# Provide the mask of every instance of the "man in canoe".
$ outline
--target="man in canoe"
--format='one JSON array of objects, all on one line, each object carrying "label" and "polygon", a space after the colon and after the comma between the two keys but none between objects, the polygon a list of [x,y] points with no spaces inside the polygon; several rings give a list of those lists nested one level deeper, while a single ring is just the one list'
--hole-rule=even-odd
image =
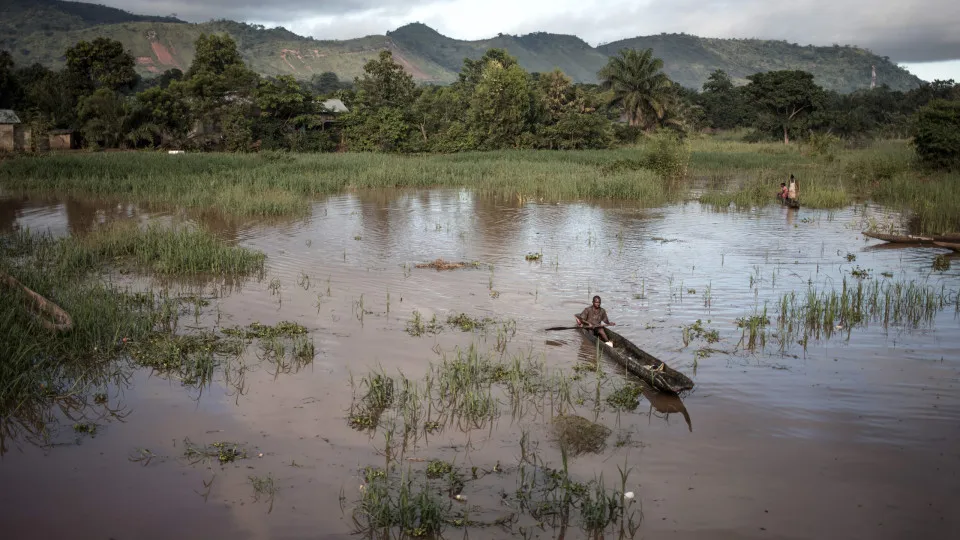
[{"label": "man in canoe", "polygon": [[586,325],[594,329],[594,332],[609,346],[614,346],[608,338],[601,324],[612,326],[616,324],[609,321],[606,311],[601,306],[601,298],[595,295],[592,300],[592,305],[585,308],[579,315],[575,316],[578,326]]}]

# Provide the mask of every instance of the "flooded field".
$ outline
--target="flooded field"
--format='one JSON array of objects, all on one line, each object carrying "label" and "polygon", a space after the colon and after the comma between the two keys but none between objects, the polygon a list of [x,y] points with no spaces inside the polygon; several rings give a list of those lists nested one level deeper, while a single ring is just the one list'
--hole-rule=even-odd
[{"label": "flooded field", "polygon": [[[47,441],[6,425],[0,467],[0,529],[7,538],[352,538],[355,533],[462,538],[948,538],[960,535],[960,517],[952,511],[960,492],[960,260],[934,246],[889,246],[859,234],[871,222],[898,222],[899,216],[869,205],[832,212],[771,206],[747,212],[721,212],[693,202],[652,209],[609,203],[552,204],[482,198],[467,190],[359,191],[323,199],[303,218],[250,223],[74,200],[0,199],[0,229],[81,236],[111,221],[201,224],[227,242],[267,254],[263,275],[239,282],[163,279],[117,272],[109,280],[185,298],[172,322],[180,335],[211,336],[210,368],[200,374],[116,366],[97,398],[80,407],[62,406]],[[597,294],[620,335],[694,380],[696,387],[679,399],[641,386],[575,330],[543,331],[569,325]],[[442,270],[427,265],[439,259],[464,266]]]}]

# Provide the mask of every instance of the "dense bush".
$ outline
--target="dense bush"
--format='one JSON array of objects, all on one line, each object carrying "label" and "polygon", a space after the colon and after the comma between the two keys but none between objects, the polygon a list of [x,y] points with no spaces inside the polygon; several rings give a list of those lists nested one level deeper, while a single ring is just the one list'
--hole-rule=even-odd
[{"label": "dense bush", "polygon": [[926,167],[942,169],[953,169],[960,170],[960,101],[939,99],[932,101],[918,111],[917,118],[916,132],[913,143],[921,163]]}]

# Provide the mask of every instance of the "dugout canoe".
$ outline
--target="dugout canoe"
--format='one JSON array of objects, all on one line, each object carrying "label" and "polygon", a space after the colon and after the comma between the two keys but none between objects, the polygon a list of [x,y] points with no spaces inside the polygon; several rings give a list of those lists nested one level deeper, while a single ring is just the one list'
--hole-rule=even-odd
[{"label": "dugout canoe", "polygon": [[[668,366],[662,361],[647,353],[628,340],[612,330],[608,326],[603,328],[612,343],[612,347],[600,342],[601,350],[632,374],[638,377],[658,391],[675,394],[692,389],[694,385],[693,381],[685,375]],[[595,344],[600,338],[589,328],[580,328],[579,331]]]},{"label": "dugout canoe", "polygon": [[796,209],[800,208],[800,203],[796,200],[789,200],[777,198],[778,202],[783,206],[787,206],[787,207]]},{"label": "dugout canoe", "polygon": [[933,244],[939,247],[950,249],[956,252],[960,252],[960,242],[948,242],[934,241]]},{"label": "dugout canoe", "polygon": [[952,233],[943,235],[923,236],[913,235],[898,235],[882,233],[870,231],[861,231],[864,236],[892,243],[919,244],[933,244],[937,242],[946,243],[960,243],[960,234],[956,233]]}]

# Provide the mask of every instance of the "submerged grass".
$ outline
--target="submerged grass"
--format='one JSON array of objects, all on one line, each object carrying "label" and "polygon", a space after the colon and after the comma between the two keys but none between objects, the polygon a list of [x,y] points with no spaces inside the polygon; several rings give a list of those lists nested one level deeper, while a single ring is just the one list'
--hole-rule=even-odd
[{"label": "submerged grass", "polygon": [[[69,330],[51,331],[43,324],[23,290],[0,279],[0,346],[5,358],[0,364],[0,455],[9,449],[7,441],[23,440],[46,445],[55,434],[56,418],[62,415],[79,421],[95,407],[110,410],[105,387],[124,384],[134,367],[147,366],[190,385],[205,385],[223,358],[240,354],[245,346],[240,340],[205,332],[177,335],[176,328],[182,302],[192,302],[197,310],[210,303],[200,298],[180,299],[148,291],[136,292],[103,283],[96,278],[100,270],[135,268],[166,275],[209,273],[233,276],[263,269],[263,255],[227,246],[206,233],[111,225],[86,236],[55,239],[49,235],[32,235],[25,231],[0,236],[0,276],[11,276],[68,313],[73,323]],[[304,357],[313,349],[304,344],[296,351]]]},{"label": "submerged grass", "polygon": [[105,264],[128,265],[137,270],[144,270],[163,275],[189,275],[204,274],[242,276],[264,271],[265,254],[243,248],[226,245],[223,241],[205,230],[173,229],[153,224],[144,228],[132,223],[118,222],[106,226],[86,236],[64,239],[56,243],[61,265],[69,269],[87,270],[97,268]]},{"label": "submerged grass", "polygon": [[[779,301],[778,331],[782,348],[789,342],[796,340],[805,345],[809,338],[829,338],[835,332],[846,332],[848,336],[852,328],[874,322],[879,323],[886,327],[890,325],[901,325],[911,328],[932,324],[936,314],[950,302],[951,295],[943,287],[939,289],[916,282],[892,281],[888,279],[857,279],[855,284],[849,285],[845,277],[840,290],[820,291],[811,286],[805,294],[785,293]],[[750,332],[762,332],[762,324],[751,325],[758,328]]]}]

